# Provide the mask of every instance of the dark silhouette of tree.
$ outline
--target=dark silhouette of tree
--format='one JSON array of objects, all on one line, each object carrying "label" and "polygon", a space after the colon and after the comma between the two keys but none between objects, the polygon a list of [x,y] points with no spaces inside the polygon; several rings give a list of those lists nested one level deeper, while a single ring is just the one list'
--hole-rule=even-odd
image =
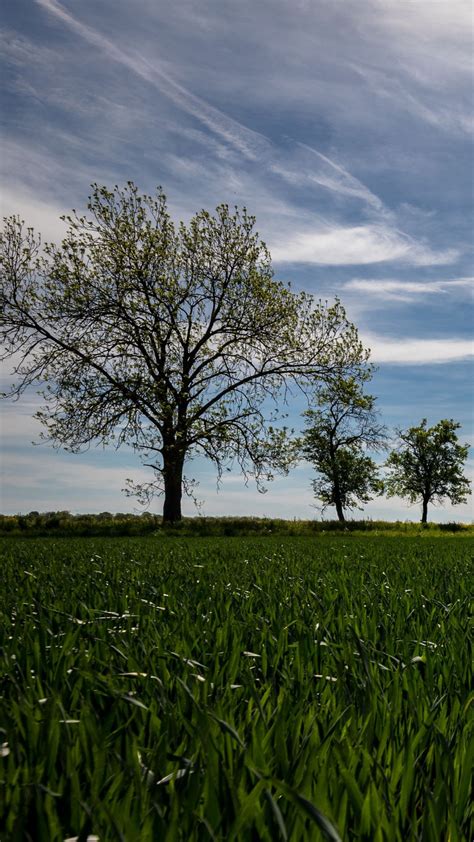
[{"label": "dark silhouette of tree", "polygon": [[375,397],[363,393],[364,383],[372,377],[372,367],[363,365],[349,378],[338,377],[332,378],[316,391],[315,399],[318,409],[310,409],[304,413],[307,423],[301,442],[301,451],[319,474],[312,482],[315,495],[323,504],[323,510],[328,506],[335,506],[339,521],[345,521],[345,510],[360,507],[359,503],[366,503],[382,489],[375,462],[367,454],[367,450],[378,450],[383,446],[386,438],[385,429],[379,420],[375,407]]},{"label": "dark silhouette of tree", "polygon": [[462,473],[463,464],[467,458],[469,446],[460,444],[456,432],[461,426],[453,420],[443,419],[431,428],[427,427],[427,419],[423,419],[420,425],[411,427],[406,430],[397,430],[399,440],[397,448],[391,452],[386,463],[389,473],[384,483],[388,496],[398,496],[406,498],[413,503],[422,501],[422,524],[427,522],[428,503],[440,502],[447,497],[453,505],[465,502],[470,492],[470,482]]},{"label": "dark silhouette of tree", "polygon": [[46,427],[44,438],[75,453],[95,442],[131,445],[154,472],[152,482],[131,489],[147,500],[156,492],[164,493],[164,521],[180,520],[185,461],[200,452],[213,461],[219,474],[235,460],[244,472],[255,477],[259,486],[277,470],[287,470],[286,430],[274,425],[288,389],[305,388],[316,379],[349,371],[366,357],[354,326],[347,321],[342,304],[325,305],[304,293],[297,294],[273,277],[269,253],[254,231],[254,217],[221,204],[212,215],[203,209],[187,224],[173,225],[161,190],[153,197],[140,194],[131,182],[124,189],[93,186],[86,216],[66,216],[69,228],[61,245],[45,245],[15,217],[6,220],[0,246],[0,268],[2,280],[0,330],[5,356],[14,358],[17,383],[8,394],[18,396],[32,383],[40,383],[45,406],[37,415]]}]

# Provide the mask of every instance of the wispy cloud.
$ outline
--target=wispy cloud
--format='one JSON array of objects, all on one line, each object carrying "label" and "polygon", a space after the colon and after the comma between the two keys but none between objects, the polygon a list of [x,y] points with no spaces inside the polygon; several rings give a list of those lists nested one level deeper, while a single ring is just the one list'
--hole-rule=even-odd
[{"label": "wispy cloud", "polygon": [[287,239],[275,244],[272,249],[273,258],[278,262],[303,263],[326,265],[362,265],[396,260],[419,266],[434,265],[452,263],[457,259],[459,252],[453,249],[437,252],[417,242],[387,225],[374,224],[370,225],[348,227],[338,226],[327,226],[318,230],[298,232]]},{"label": "wispy cloud", "polygon": [[[455,249],[436,250],[410,237],[399,230],[393,215],[375,193],[345,167],[313,147],[300,142],[291,142],[278,147],[264,135],[249,128],[195,94],[173,79],[164,63],[157,58],[147,60],[137,53],[121,48],[95,28],[82,22],[56,0],[36,0],[36,3],[89,43],[100,48],[101,53],[146,81],[188,115],[194,118],[211,134],[208,142],[211,149],[217,138],[220,145],[217,155],[221,162],[228,165],[227,182],[238,181],[238,161],[228,162],[222,150],[227,146],[241,157],[240,164],[254,166],[253,185],[258,210],[259,185],[265,179],[282,179],[287,193],[285,203],[290,206],[297,196],[301,202],[301,191],[308,194],[307,203],[317,205],[320,191],[329,192],[336,202],[341,199],[361,202],[369,218],[369,223],[347,226],[339,222],[341,208],[336,205],[322,216],[307,209],[299,222],[280,235],[282,226],[275,214],[267,222],[266,236],[276,261],[325,265],[365,265],[378,262],[399,260],[417,266],[452,263],[460,253]],[[204,181],[210,165],[169,152],[165,160],[178,177]],[[275,200],[282,191],[281,186],[274,185]],[[225,180],[220,166],[221,184]]]},{"label": "wispy cloud", "polygon": [[[121,492],[127,477],[132,476],[136,482],[150,481],[150,471],[140,468],[131,456],[129,464],[114,465],[101,463],[89,454],[72,456],[53,452],[49,449],[36,448],[27,455],[20,455],[14,450],[2,455],[3,476],[0,491],[0,507],[3,512],[29,511],[34,509],[43,511],[69,509],[73,511],[131,511],[134,507]],[[49,481],[54,476],[54,482]]]},{"label": "wispy cloud", "polygon": [[[276,162],[271,165],[270,169],[292,185],[309,186],[317,185],[339,194],[359,199],[365,202],[378,212],[386,212],[383,202],[358,179],[353,176],[347,169],[333,161],[319,151],[303,143],[297,143],[295,156],[294,165],[291,169],[288,163],[284,164]],[[310,153],[303,158],[302,152]]]},{"label": "wispy cloud", "polygon": [[474,286],[474,277],[469,277],[448,280],[426,281],[408,281],[384,278],[380,279],[372,279],[354,278],[345,283],[344,290],[366,293],[371,297],[375,297],[379,299],[404,301],[409,302],[415,297],[420,297],[428,295],[440,295],[461,291],[472,291]]},{"label": "wispy cloud", "polygon": [[351,66],[354,72],[362,78],[375,96],[387,99],[399,109],[407,111],[415,117],[422,120],[444,131],[472,133],[474,129],[474,121],[467,102],[463,108],[436,106],[431,104],[430,100],[414,93],[401,79],[387,73],[381,69],[360,64]]},{"label": "wispy cloud", "polygon": [[[34,0],[37,4],[61,20],[64,24],[90,43],[98,47],[113,61],[123,65],[155,87],[178,107],[193,117],[207,129],[246,158],[264,162],[267,169],[295,185],[302,182],[309,185],[318,185],[338,193],[356,197],[365,201],[380,211],[384,204],[364,185],[341,166],[317,150],[302,143],[294,143],[284,157],[289,160],[290,167],[281,162],[282,155],[265,135],[254,131],[208,103],[174,80],[156,57],[150,62],[137,54],[117,47],[111,40],[90,26],[81,22],[56,0]],[[318,163],[302,168],[301,150],[307,150]],[[296,167],[291,169],[291,159]]]},{"label": "wispy cloud", "polygon": [[371,359],[376,363],[383,363],[397,365],[416,365],[439,364],[469,359],[474,353],[474,343],[468,339],[442,337],[430,339],[403,337],[398,338],[382,336],[373,333],[361,332],[361,338],[365,346],[371,348]]},{"label": "wispy cloud", "polygon": [[65,213],[70,212],[70,208],[62,207],[36,197],[35,193],[28,191],[6,187],[2,191],[0,203],[0,216],[19,215],[26,223],[30,227],[41,233],[44,241],[58,242],[65,235],[67,226],[59,217]]},{"label": "wispy cloud", "polygon": [[90,26],[80,21],[55,0],[35,0],[35,2],[57,17],[67,26],[87,41],[97,47],[111,59],[123,65],[149,83],[159,89],[162,94],[170,98],[174,103],[233,146],[245,157],[252,160],[266,151],[267,141],[258,133],[245,127],[188,90],[174,80],[169,75],[156,58],[152,64],[137,54],[122,50],[106,37]]}]

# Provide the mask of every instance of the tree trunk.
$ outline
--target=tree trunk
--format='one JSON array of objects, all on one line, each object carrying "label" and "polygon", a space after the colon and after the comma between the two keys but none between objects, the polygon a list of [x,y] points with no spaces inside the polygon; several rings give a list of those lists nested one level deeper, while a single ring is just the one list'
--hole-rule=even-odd
[{"label": "tree trunk", "polygon": [[337,452],[331,452],[331,461],[333,476],[333,494],[334,502],[339,522],[345,522],[344,512],[341,497],[339,474],[339,468],[337,462]]},{"label": "tree trunk", "polygon": [[338,496],[336,496],[335,503],[336,510],[339,522],[345,522],[345,520],[343,508],[340,500]]},{"label": "tree trunk", "polygon": [[337,515],[339,522],[345,522],[344,512],[341,497],[338,472],[336,465],[334,465],[333,470],[333,494],[334,504],[336,509]]},{"label": "tree trunk", "polygon": [[428,504],[429,500],[425,498],[423,498],[422,507],[422,514],[421,523],[426,524],[427,522],[427,516]]},{"label": "tree trunk", "polygon": [[179,522],[182,518],[181,507],[184,454],[166,453],[162,456],[164,460],[163,469],[164,493],[163,520],[164,523],[174,523]]}]

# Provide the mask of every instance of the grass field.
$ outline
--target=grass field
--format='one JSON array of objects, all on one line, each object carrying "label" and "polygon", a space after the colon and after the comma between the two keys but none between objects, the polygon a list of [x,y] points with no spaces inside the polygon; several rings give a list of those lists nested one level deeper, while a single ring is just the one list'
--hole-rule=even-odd
[{"label": "grass field", "polygon": [[473,590],[472,538],[323,536],[309,537],[197,538],[14,538],[3,540],[0,644],[0,840],[54,842],[72,837],[143,842],[154,840],[293,840],[442,840],[471,842],[473,815],[469,792],[473,758],[472,661],[469,632],[470,596]]}]

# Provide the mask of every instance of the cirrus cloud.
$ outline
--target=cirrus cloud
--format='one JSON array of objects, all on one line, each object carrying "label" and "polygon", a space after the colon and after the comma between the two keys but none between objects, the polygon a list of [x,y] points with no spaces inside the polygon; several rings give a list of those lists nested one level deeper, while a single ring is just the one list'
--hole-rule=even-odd
[{"label": "cirrus cloud", "polygon": [[415,297],[453,293],[457,291],[473,291],[474,277],[463,277],[449,280],[408,281],[388,278],[376,279],[355,278],[345,283],[344,289],[368,294],[373,297],[397,301],[409,302]]},{"label": "cirrus cloud", "polygon": [[370,333],[362,333],[361,338],[365,346],[371,348],[371,358],[373,362],[397,365],[421,365],[449,363],[468,359],[474,355],[474,343],[470,340],[462,338],[440,338],[422,339],[415,337],[388,337]]},{"label": "cirrus cloud", "polygon": [[297,233],[285,240],[271,244],[272,257],[276,262],[330,265],[368,264],[397,260],[419,266],[435,265],[453,263],[457,258],[459,253],[455,248],[442,251],[435,251],[417,242],[388,226],[373,224],[346,227],[336,225],[323,227],[318,230]]}]

